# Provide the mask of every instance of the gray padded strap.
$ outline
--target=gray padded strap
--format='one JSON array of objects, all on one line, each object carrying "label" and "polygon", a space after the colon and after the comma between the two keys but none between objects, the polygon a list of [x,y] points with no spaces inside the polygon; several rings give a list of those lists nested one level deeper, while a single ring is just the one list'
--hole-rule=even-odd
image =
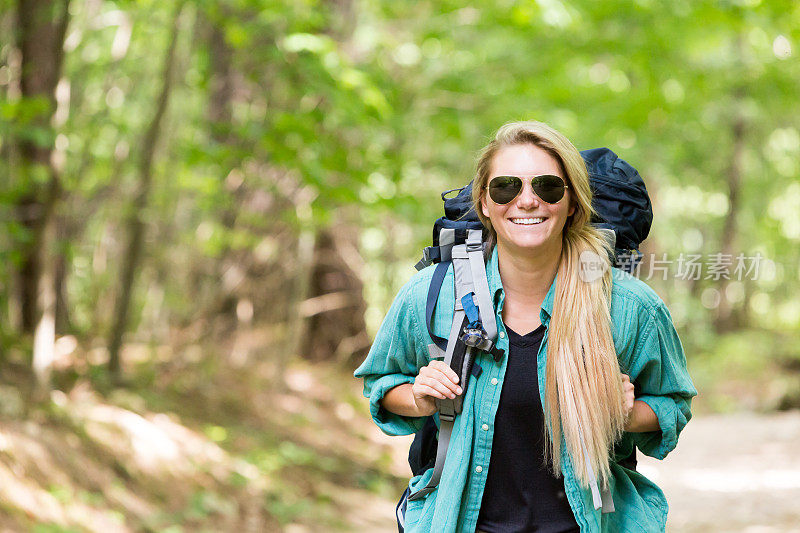
[{"label": "gray padded strap", "polygon": [[440,257],[439,261],[442,262],[451,260],[450,251],[455,240],[455,230],[451,228],[444,228],[440,230],[439,237]]},{"label": "gray padded strap", "polygon": [[[457,413],[455,399],[436,399],[439,412],[440,424],[436,456],[433,474],[426,486],[409,496],[409,502],[424,497],[435,489],[439,483],[444,466],[455,417]],[[445,363],[449,366],[451,362],[455,342],[451,342],[454,334],[458,336],[464,317],[464,310],[455,311],[453,325],[445,356]],[[430,354],[442,352],[434,343],[433,345],[437,351],[432,350]],[[465,373],[462,367],[461,378],[463,383]]]},{"label": "gray padded strap", "polygon": [[455,308],[459,310],[462,306],[461,301],[464,295],[474,292],[473,274],[470,263],[466,244],[460,244],[454,246],[452,250],[452,262],[454,267],[455,297]]},{"label": "gray padded strap", "polygon": [[[462,299],[465,295],[475,292],[466,244],[460,244],[453,247],[452,263],[454,268],[455,300],[454,304],[455,308],[454,320],[447,346],[448,355],[444,361],[452,367],[452,354],[461,332],[465,314],[463,308]],[[460,371],[457,370],[462,387],[465,391],[469,378],[467,373],[468,357],[465,356]],[[454,413],[460,414],[463,400],[463,395],[449,401],[455,406]]]},{"label": "gray padded strap", "polygon": [[[444,363],[451,367],[454,350],[463,324],[465,313],[460,299],[467,294],[474,292],[473,271],[471,267],[466,244],[452,246],[451,255],[454,271],[455,299],[454,306],[455,310],[444,358]],[[436,399],[440,423],[436,458],[432,476],[427,485],[408,497],[410,502],[422,498],[431,492],[438,486],[444,466],[455,417],[461,410],[463,395],[454,399]],[[468,347],[460,373],[460,382],[465,391],[464,383],[470,378],[466,371],[472,348]],[[454,230],[449,230],[450,236],[445,237],[445,229],[440,234],[440,246],[447,243],[441,239],[452,238]],[[431,350],[430,354],[442,352],[437,346],[436,351]]]},{"label": "gray padded strap", "polygon": [[[460,334],[465,314],[463,309],[455,311],[450,334],[448,338],[447,349],[445,353],[444,360],[446,365],[451,366],[456,340]],[[440,415],[455,416],[458,412],[455,399],[446,398],[444,399],[435,399]],[[461,378],[463,384],[463,375]]]},{"label": "gray padded strap", "polygon": [[608,513],[615,512],[615,508],[611,491],[609,486],[601,491],[602,507],[602,513]]},{"label": "gray padded strap", "polygon": [[472,281],[476,297],[482,324],[485,331],[490,340],[494,343],[497,337],[497,328],[492,299],[490,294],[485,264],[483,260],[482,230],[469,230],[466,246],[470,264],[472,277]]},{"label": "gray padded strap", "polygon": [[425,497],[437,487],[443,471],[447,451],[449,444],[453,426],[453,420],[445,420],[440,418],[440,425],[438,439],[437,452],[436,459],[432,476],[426,486],[409,496],[409,501],[413,501]]},{"label": "gray padded strap", "polygon": [[429,356],[432,359],[439,359],[443,360],[445,356],[445,352],[435,343],[428,344]]}]

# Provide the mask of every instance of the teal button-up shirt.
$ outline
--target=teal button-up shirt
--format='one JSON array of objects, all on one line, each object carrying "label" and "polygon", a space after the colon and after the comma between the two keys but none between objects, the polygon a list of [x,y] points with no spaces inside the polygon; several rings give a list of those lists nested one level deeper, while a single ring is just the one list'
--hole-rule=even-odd
[{"label": "teal button-up shirt", "polygon": [[[691,417],[691,399],[697,392],[687,371],[685,355],[668,310],[659,296],[643,282],[616,268],[613,272],[611,302],[612,333],[622,373],[628,374],[640,392],[636,399],[646,402],[658,417],[660,430],[642,433],[625,433],[613,450],[613,459],[628,457],[635,445],[645,455],[662,459],[676,446],[679,434]],[[480,352],[476,360],[484,370],[478,379],[470,375],[462,413],[455,421],[447,457],[439,486],[425,498],[407,503],[406,532],[471,532],[475,530],[490,460],[494,436],[494,422],[506,370],[506,356],[496,363],[487,353]],[[398,385],[413,382],[420,369],[432,360],[427,350],[431,341],[425,322],[425,304],[433,266],[419,272],[401,289],[386,316],[365,361],[354,374],[364,380],[364,395],[369,398],[372,417],[382,431],[390,435],[406,435],[419,431],[425,418],[400,416],[383,409],[379,403],[388,390]],[[562,465],[567,498],[582,532],[600,532],[651,533],[664,530],[668,508],[663,492],[647,477],[611,462],[611,489],[616,512],[604,514],[594,509],[590,488],[581,486],[575,475],[562,435]],[[451,327],[454,305],[453,271],[451,267],[443,283],[433,320],[433,330],[436,335],[447,338]],[[508,342],[501,316],[504,299],[496,247],[487,264],[487,278],[495,306],[498,331],[497,345],[507,353]],[[548,334],[546,330],[537,357],[540,398],[544,406],[545,376]],[[541,306],[540,320],[547,329],[552,311],[556,284],[554,280]],[[426,485],[432,474],[432,468],[410,480],[409,486],[412,493]]]}]

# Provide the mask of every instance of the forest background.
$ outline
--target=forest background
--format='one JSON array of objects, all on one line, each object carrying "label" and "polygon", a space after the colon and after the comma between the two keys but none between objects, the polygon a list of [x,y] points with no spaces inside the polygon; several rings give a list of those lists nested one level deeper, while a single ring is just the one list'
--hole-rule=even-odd
[{"label": "forest background", "polygon": [[759,415],[800,408],[800,111],[800,3],[788,0],[602,0],[475,1],[285,0],[0,0],[0,528],[14,530],[374,530],[392,525],[392,505],[407,480],[403,446],[391,445],[372,424],[353,374],[394,295],[408,278],[442,208],[439,193],[469,182],[478,151],[502,122],[523,119],[543,120],[565,133],[579,149],[608,146],[640,171],[653,201],[654,222],[638,275],[666,301],[679,332],[696,386],[695,415],[747,412]]}]

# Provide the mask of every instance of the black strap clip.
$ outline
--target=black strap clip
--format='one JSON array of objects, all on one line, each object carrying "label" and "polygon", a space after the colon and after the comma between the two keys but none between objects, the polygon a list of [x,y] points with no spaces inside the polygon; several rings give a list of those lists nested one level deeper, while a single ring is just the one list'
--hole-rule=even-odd
[{"label": "black strap clip", "polygon": [[500,350],[495,344],[489,351],[489,352],[492,356],[495,362],[499,362],[502,358],[504,356],[504,352],[501,348]]}]

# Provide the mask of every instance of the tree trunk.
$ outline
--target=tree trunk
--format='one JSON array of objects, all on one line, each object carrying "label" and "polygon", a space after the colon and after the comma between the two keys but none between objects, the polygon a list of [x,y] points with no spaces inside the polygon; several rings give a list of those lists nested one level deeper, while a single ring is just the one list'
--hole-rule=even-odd
[{"label": "tree trunk", "polygon": [[315,361],[336,359],[341,362],[350,364],[363,358],[370,344],[364,319],[366,304],[363,297],[363,283],[360,275],[362,260],[357,248],[358,232],[356,227],[339,224],[318,234],[314,257],[314,261],[307,298],[300,308],[300,316],[308,320],[301,335],[300,356]]},{"label": "tree trunk", "polygon": [[[364,318],[366,304],[363,298],[363,285],[359,266],[363,263],[358,250],[358,227],[343,221],[332,227],[318,232],[313,250],[313,261],[308,271],[297,272],[300,279],[297,283],[306,290],[296,293],[300,298],[295,322],[290,330],[295,346],[287,355],[297,355],[313,361],[336,360],[350,365],[362,358],[370,344]],[[357,18],[353,0],[329,0],[327,3],[333,15],[331,24],[326,33],[341,44],[346,52],[356,26]]]},{"label": "tree trunk", "polygon": [[[737,218],[741,202],[740,197],[740,192],[744,160],[745,140],[745,121],[740,115],[735,118],[732,126],[733,150],[730,160],[730,165],[726,173],[729,196],[729,209],[724,224],[720,242],[720,252],[726,256],[730,256],[732,260],[735,260],[734,248],[737,234]],[[733,307],[726,294],[726,290],[731,281],[723,278],[719,280],[718,289],[720,293],[720,301],[714,321],[714,326],[717,333],[722,333],[733,330],[740,326],[737,319],[741,316],[733,312]]]},{"label": "tree trunk", "polygon": [[[71,262],[71,254],[63,249],[58,251],[55,260],[54,287],[56,301],[55,305],[56,325],[56,331],[63,333],[69,332],[73,329],[70,312],[69,296],[67,289],[68,267]],[[70,242],[70,236],[76,232],[69,231],[68,222],[63,216],[56,217],[56,238],[57,242]]]},{"label": "tree trunk", "polygon": [[210,98],[208,110],[208,118],[211,125],[211,137],[217,143],[224,146],[228,141],[232,115],[233,85],[232,52],[225,39],[224,28],[219,22],[206,19],[205,23],[207,28],[208,35],[209,57],[211,69],[210,78]]},{"label": "tree trunk", "polygon": [[18,294],[22,332],[34,334],[33,367],[39,397],[44,396],[49,387],[50,373],[54,356],[55,328],[55,289],[54,250],[56,242],[54,215],[60,192],[59,171],[51,162],[54,134],[51,122],[56,107],[55,88],[60,77],[63,60],[63,43],[69,19],[68,0],[19,0],[17,7],[19,44],[21,56],[20,71],[20,96],[28,102],[44,101],[45,105],[31,124],[48,132],[47,141],[37,142],[23,138],[18,143],[21,182],[26,191],[17,203],[20,220],[27,230],[29,238],[22,248],[22,263],[18,273]]},{"label": "tree trunk", "polygon": [[56,229],[55,218],[51,213],[46,216],[42,239],[41,260],[42,267],[37,302],[39,316],[34,333],[33,357],[32,364],[37,387],[37,399],[45,399],[50,387],[50,380],[53,362],[55,358],[56,289],[55,254],[50,248],[56,241]]},{"label": "tree trunk", "polygon": [[[314,264],[314,254],[316,237],[314,229],[306,227],[299,234],[296,247],[296,254],[292,261],[294,275],[291,304],[286,308],[290,310],[287,322],[286,349],[279,351],[277,359],[275,381],[276,387],[282,387],[284,383],[283,378],[291,358],[296,357],[303,348],[306,329],[306,316],[302,313],[301,309],[308,296],[311,283]],[[305,221],[307,226],[310,221]]]},{"label": "tree trunk", "polygon": [[[232,230],[236,226],[237,207],[241,204],[238,200],[243,187],[242,183],[225,183],[230,171],[240,166],[240,161],[228,155],[233,141],[231,133],[234,90],[233,52],[225,39],[225,8],[220,16],[223,20],[206,18],[205,22],[209,57],[211,70],[210,75],[210,90],[207,116],[212,140],[222,149],[217,152],[224,155],[220,158],[221,168],[226,169],[219,175],[223,182],[223,194],[231,194],[233,201],[224,203],[219,215],[222,226],[227,230]],[[217,291],[207,313],[229,316],[236,310],[237,299],[233,292],[234,287],[223,284]],[[221,279],[226,271],[239,261],[232,256],[230,247],[226,245],[215,261],[215,279]]]},{"label": "tree trunk", "polygon": [[166,111],[173,84],[173,73],[175,61],[180,15],[183,6],[183,2],[176,7],[169,45],[166,52],[162,76],[163,83],[154,115],[143,139],[139,164],[139,180],[138,189],[126,222],[129,234],[128,244],[122,263],[122,270],[120,278],[120,287],[114,311],[114,320],[109,341],[109,371],[115,384],[121,382],[121,365],[119,353],[127,326],[131,297],[133,292],[135,275],[141,259],[145,226],[142,217],[148,204],[152,181],[152,169],[154,156],[161,129],[161,124]]},{"label": "tree trunk", "polygon": [[[52,139],[41,145],[27,139],[20,139],[18,146],[20,161],[21,179],[27,191],[17,203],[18,217],[30,236],[27,243],[22,248],[22,264],[18,271],[18,295],[22,332],[32,333],[39,318],[37,307],[42,258],[40,252],[45,246],[42,241],[47,220],[58,197],[58,176],[51,164]],[[47,105],[36,117],[32,125],[50,131],[52,137],[51,119],[55,109],[55,88],[60,76],[63,59],[63,43],[68,21],[68,0],[19,0],[17,7],[18,25],[18,39],[21,56],[20,89],[21,97],[29,101],[43,99]],[[37,174],[48,178],[37,180]]]}]

